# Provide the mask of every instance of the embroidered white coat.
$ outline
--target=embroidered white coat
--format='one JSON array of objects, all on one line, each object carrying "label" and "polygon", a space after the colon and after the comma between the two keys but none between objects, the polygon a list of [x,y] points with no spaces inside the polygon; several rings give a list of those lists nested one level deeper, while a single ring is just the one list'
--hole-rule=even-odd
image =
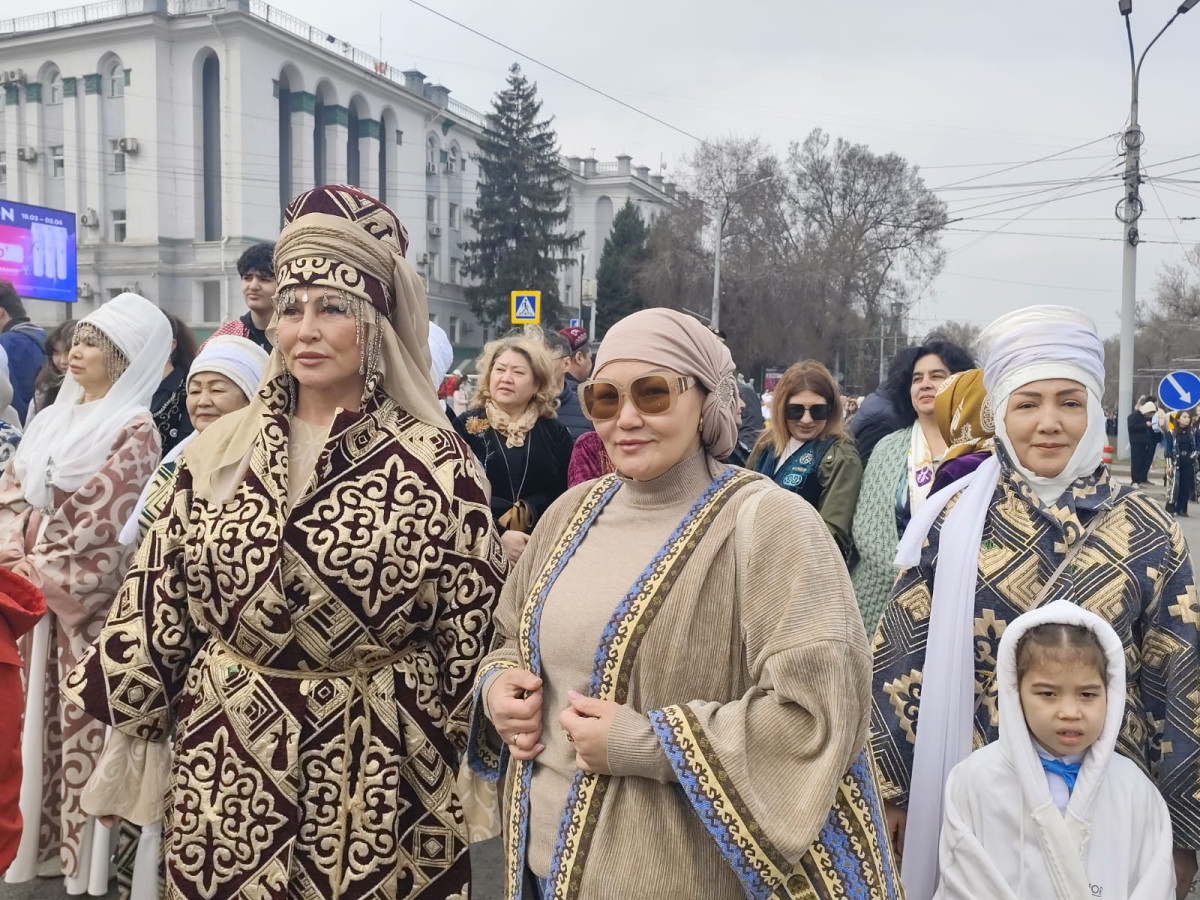
[{"label": "embroidered white coat", "polygon": [[[1125,653],[1114,630],[1093,614],[1069,602],[1058,601],[1018,617],[1005,631],[997,655],[1000,740],[981,748],[953,769],[947,784],[939,855],[940,883],[934,900],[1097,900],[1169,900],[1175,896],[1171,830],[1167,806],[1155,786],[1133,762],[1113,752],[1125,707]],[[1014,653],[1019,636],[1035,625],[1054,622],[1084,625],[1096,634],[1107,657],[1107,715],[1101,735],[1087,753],[1065,812],[1058,811],[1021,709]]]}]

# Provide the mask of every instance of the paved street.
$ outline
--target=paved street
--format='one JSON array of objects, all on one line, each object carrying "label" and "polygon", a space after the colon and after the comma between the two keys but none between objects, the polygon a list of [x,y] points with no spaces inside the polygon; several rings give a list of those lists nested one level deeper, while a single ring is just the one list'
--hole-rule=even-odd
[{"label": "paved street", "polygon": [[[473,862],[476,875],[472,900],[498,900],[502,896],[500,854],[499,841],[492,841],[477,846],[473,852]],[[67,896],[59,880],[34,882],[26,885],[13,886],[0,884],[0,900],[58,900]],[[1179,520],[1190,547],[1196,548],[1200,553],[1200,505],[1195,505],[1193,517]],[[1150,493],[1161,501],[1164,497],[1160,473],[1157,487],[1150,487]],[[1200,891],[1194,891],[1189,900],[1200,900]],[[117,892],[113,891],[108,896],[114,900]]]}]

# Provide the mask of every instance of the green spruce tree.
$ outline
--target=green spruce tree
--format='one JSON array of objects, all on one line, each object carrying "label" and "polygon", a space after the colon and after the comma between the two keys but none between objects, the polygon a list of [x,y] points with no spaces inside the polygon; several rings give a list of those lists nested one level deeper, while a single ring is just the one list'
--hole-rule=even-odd
[{"label": "green spruce tree", "polygon": [[506,87],[495,96],[477,159],[481,171],[477,209],[470,219],[479,237],[463,244],[463,273],[477,282],[465,290],[475,316],[489,325],[508,321],[512,290],[540,290],[542,301],[542,322],[553,325],[559,321],[561,309],[558,287],[558,269],[573,264],[572,251],[578,246],[582,233],[566,233],[563,228],[569,216],[567,171],[560,165],[556,134],[551,126],[552,118],[538,120],[541,108],[535,83],[529,82],[515,63],[511,68]]},{"label": "green spruce tree", "polygon": [[639,272],[649,255],[648,244],[649,230],[643,221],[639,208],[628,198],[625,204],[617,213],[613,220],[612,230],[606,240],[597,270],[597,329],[601,337],[616,322],[644,306],[636,281]]}]

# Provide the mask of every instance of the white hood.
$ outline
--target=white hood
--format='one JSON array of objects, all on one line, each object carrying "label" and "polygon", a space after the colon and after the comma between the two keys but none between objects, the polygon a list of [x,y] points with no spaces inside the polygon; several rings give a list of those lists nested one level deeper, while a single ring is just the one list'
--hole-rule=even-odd
[{"label": "white hood", "polygon": [[1017,773],[1024,801],[1028,808],[1035,809],[1053,803],[1047,779],[1022,712],[1016,666],[1016,648],[1021,637],[1032,628],[1044,624],[1062,624],[1082,626],[1095,634],[1107,660],[1107,712],[1102,732],[1085,757],[1065,815],[1087,821],[1098,784],[1102,781],[1114,751],[1124,716],[1126,688],[1126,675],[1124,651],[1119,637],[1110,625],[1100,617],[1066,600],[1059,600],[1022,615],[1006,628],[999,645],[996,671],[999,709],[999,739]]}]

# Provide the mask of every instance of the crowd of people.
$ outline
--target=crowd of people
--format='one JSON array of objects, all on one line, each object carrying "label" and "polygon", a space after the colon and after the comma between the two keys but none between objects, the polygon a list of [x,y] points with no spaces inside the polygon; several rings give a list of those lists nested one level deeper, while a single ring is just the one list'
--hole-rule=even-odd
[{"label": "crowd of people", "polygon": [[[1089,319],[1069,307],[1031,307],[998,318],[980,336],[979,359],[935,335],[897,355],[886,382],[859,403],[819,360],[799,360],[781,375],[764,416],[720,335],[683,312],[647,308],[615,323],[595,348],[584,329],[522,329],[486,344],[471,379],[449,374],[454,350],[429,318],[423,281],[406,259],[407,231],[387,205],[350,186],[306,191],[288,206],[277,242],[252,247],[239,262],[247,311],[197,348],[189,330],[143,297],[122,294],[77,323],[43,332],[0,287],[0,646],[0,678],[15,697],[0,722],[0,864],[10,882],[61,876],[69,894],[105,894],[114,869],[125,898],[447,898],[470,896],[472,841],[501,836],[505,897],[535,898],[1154,898],[1183,897],[1195,875],[1200,836],[1200,618],[1190,555],[1177,522],[1136,485],[1117,484],[1104,462],[1103,344]],[[1173,510],[1185,515],[1195,479],[1193,423],[1186,413],[1172,421]]]}]

